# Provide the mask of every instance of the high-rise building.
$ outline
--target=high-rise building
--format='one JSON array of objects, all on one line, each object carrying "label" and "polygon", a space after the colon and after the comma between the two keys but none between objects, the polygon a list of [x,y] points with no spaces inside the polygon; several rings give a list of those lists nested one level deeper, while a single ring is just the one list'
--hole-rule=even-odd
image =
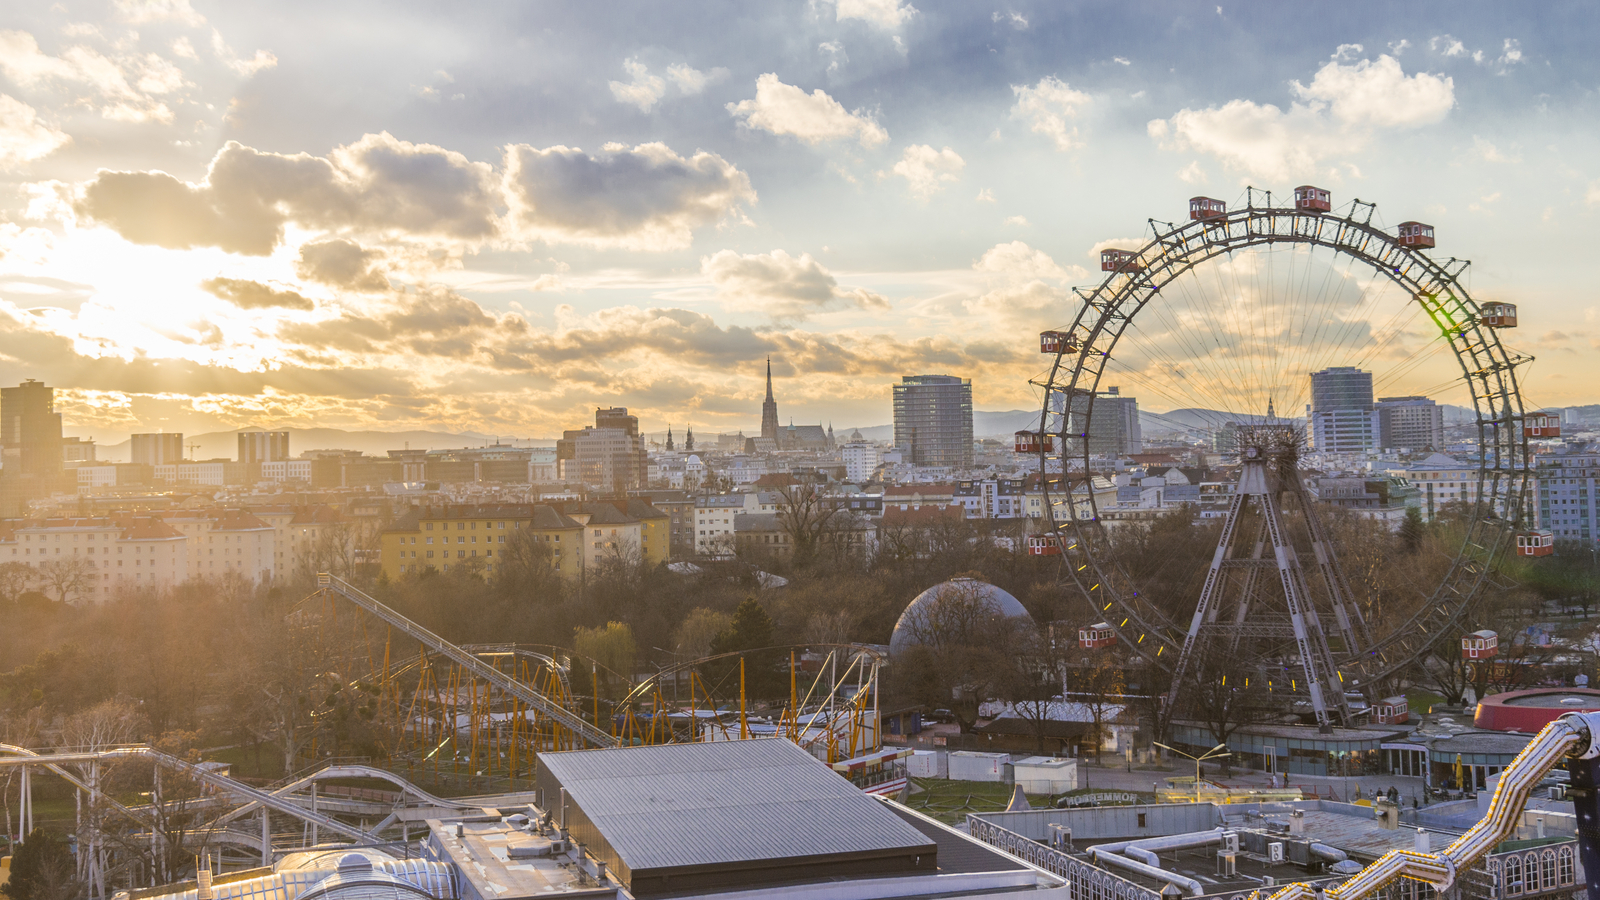
[{"label": "high-rise building", "polygon": [[1076,396],[1073,403],[1073,419],[1087,417],[1088,450],[1091,455],[1100,456],[1123,457],[1142,451],[1142,433],[1136,398],[1122,396],[1118,387],[1113,386],[1097,394],[1091,410],[1087,396]]},{"label": "high-rise building", "polygon": [[1311,444],[1316,451],[1323,453],[1362,453],[1378,447],[1379,431],[1373,400],[1372,374],[1354,367],[1333,367],[1310,374],[1312,401],[1308,410]]},{"label": "high-rise building", "polygon": [[1375,405],[1378,419],[1378,446],[1384,449],[1400,449],[1416,451],[1439,451],[1444,446],[1443,411],[1434,400],[1421,396],[1380,398]]},{"label": "high-rise building", "polygon": [[0,453],[7,475],[54,475],[63,472],[62,429],[61,415],[53,409],[53,389],[31,378],[17,387],[0,389]]},{"label": "high-rise building", "polygon": [[283,461],[290,458],[289,445],[289,431],[255,431],[238,433],[238,461],[242,463],[255,463]]},{"label": "high-rise building", "polygon": [[767,361],[766,384],[766,395],[762,409],[762,423],[761,438],[776,441],[779,435],[779,423],[777,409],[773,391],[770,357]]},{"label": "high-rise building", "polygon": [[[557,461],[562,479],[571,482],[580,482],[603,494],[620,496],[633,489],[644,489],[647,485],[648,457],[643,436],[639,432],[637,416],[629,415],[626,408],[596,409],[596,426],[566,431],[557,443]],[[686,450],[692,448],[692,427],[686,442]]]},{"label": "high-rise building", "polygon": [[182,433],[145,433],[131,435],[131,463],[154,466],[178,463],[185,458]]},{"label": "high-rise building", "polygon": [[894,430],[896,445],[908,454],[911,463],[918,465],[964,467],[972,465],[973,455],[973,413],[971,380],[953,376],[939,375],[903,376],[902,382],[893,386]]}]

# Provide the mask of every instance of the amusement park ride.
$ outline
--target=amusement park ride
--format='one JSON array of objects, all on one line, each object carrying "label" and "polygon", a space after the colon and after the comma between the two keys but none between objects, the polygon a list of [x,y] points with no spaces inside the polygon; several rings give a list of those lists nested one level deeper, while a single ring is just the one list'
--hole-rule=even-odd
[{"label": "amusement park ride", "polygon": [[[1040,333],[1040,349],[1051,365],[1034,383],[1043,393],[1038,426],[1016,434],[1016,450],[1038,455],[1046,494],[1047,529],[1028,538],[1029,553],[1060,558],[1063,575],[1105,620],[1084,633],[1083,647],[1120,645],[1183,685],[1210,648],[1220,647],[1245,670],[1281,682],[1275,695],[1287,708],[1307,709],[1321,727],[1354,722],[1353,696],[1376,702],[1437,643],[1469,631],[1478,598],[1497,581],[1496,564],[1508,550],[1527,556],[1549,553],[1550,535],[1530,528],[1531,441],[1559,435],[1559,420],[1523,408],[1516,371],[1529,360],[1503,346],[1500,332],[1517,324],[1514,304],[1474,302],[1463,278],[1469,262],[1428,256],[1437,239],[1433,225],[1407,220],[1390,233],[1373,224],[1375,205],[1358,200],[1335,212],[1330,191],[1308,184],[1295,189],[1290,204],[1274,204],[1272,194],[1249,189],[1241,208],[1207,196],[1190,199],[1188,223],[1150,222],[1152,236],[1140,249],[1108,248],[1101,252],[1102,283],[1085,290],[1070,325]],[[1270,399],[1309,381],[1309,373],[1380,342],[1377,331],[1346,328],[1350,307],[1382,299],[1385,283],[1399,287],[1399,301],[1382,310],[1392,330],[1404,314],[1432,320],[1435,339],[1405,361],[1415,367],[1432,354],[1455,356],[1453,384],[1466,388],[1475,416],[1477,479],[1464,535],[1439,583],[1402,609],[1354,590],[1300,473],[1305,457],[1304,425],[1272,414]],[[1164,395],[1174,406],[1218,406],[1237,416],[1227,429],[1238,476],[1198,598],[1189,604],[1147,590],[1111,553],[1090,479],[1095,409],[1107,377],[1143,379],[1141,390]],[[1358,298],[1340,300],[1330,282],[1360,283],[1351,266],[1372,272]],[[1261,373],[1242,349],[1267,360]],[[1268,416],[1245,412],[1258,402]]]}]

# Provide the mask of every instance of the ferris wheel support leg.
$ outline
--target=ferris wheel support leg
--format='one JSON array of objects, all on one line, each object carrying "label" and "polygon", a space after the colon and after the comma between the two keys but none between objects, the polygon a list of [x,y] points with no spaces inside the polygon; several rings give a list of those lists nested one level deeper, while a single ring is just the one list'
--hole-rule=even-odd
[{"label": "ferris wheel support leg", "polygon": [[1584,870],[1589,900],[1600,900],[1600,788],[1600,758],[1589,759],[1569,758],[1566,764],[1572,780],[1567,796],[1572,800],[1576,817],[1580,861]]}]

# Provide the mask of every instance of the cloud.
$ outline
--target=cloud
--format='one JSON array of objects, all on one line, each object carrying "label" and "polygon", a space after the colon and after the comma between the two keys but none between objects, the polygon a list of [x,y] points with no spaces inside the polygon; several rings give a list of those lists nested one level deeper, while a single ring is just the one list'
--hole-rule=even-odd
[{"label": "cloud", "polygon": [[1502,67],[1502,75],[1507,67],[1523,62],[1523,54],[1520,47],[1520,43],[1517,39],[1506,38],[1503,43],[1502,54],[1496,62]]},{"label": "cloud", "polygon": [[1585,201],[1588,206],[1600,206],[1600,179],[1590,183],[1585,194]]},{"label": "cloud", "polygon": [[851,305],[861,308],[889,309],[890,304],[882,296],[864,289],[841,289],[833,275],[807,252],[796,258],[779,249],[767,254],[742,255],[732,250],[723,250],[702,260],[701,270],[716,286],[719,297],[742,302],[754,302],[775,319],[799,319],[832,306]]},{"label": "cloud", "polygon": [[377,250],[367,249],[352,241],[341,239],[308,243],[301,247],[296,265],[296,272],[301,278],[343,288],[360,291],[379,291],[388,289],[389,283],[378,265],[384,255]]},{"label": "cloud", "polygon": [[720,81],[728,76],[727,68],[718,67],[703,72],[684,64],[676,63],[668,66],[667,77],[685,95],[699,94],[710,84]]},{"label": "cloud", "polygon": [[996,245],[988,250],[973,265],[974,270],[985,273],[1003,275],[1016,280],[1028,281],[1045,279],[1061,281],[1086,277],[1088,273],[1081,266],[1063,268],[1044,252],[1031,247],[1023,241],[1018,240]]},{"label": "cloud", "polygon": [[1002,224],[1015,227],[1031,227],[1031,224],[1025,216],[1019,215],[1015,215],[1006,218]]},{"label": "cloud", "polygon": [[0,94],[0,170],[8,170],[48,155],[71,141],[67,134],[39,120],[34,108],[5,94]]},{"label": "cloud", "polygon": [[1053,76],[1045,76],[1035,86],[1011,85],[1017,100],[1010,114],[1015,118],[1027,120],[1032,131],[1050,137],[1057,150],[1066,151],[1082,145],[1075,122],[1081,110],[1093,101],[1088,94],[1076,90]]},{"label": "cloud", "polygon": [[1208,183],[1209,178],[1197,160],[1193,160],[1177,173],[1179,179],[1189,184],[1202,185]]},{"label": "cloud", "polygon": [[668,66],[665,79],[650,73],[646,65],[633,58],[624,61],[623,66],[630,77],[630,82],[609,81],[609,87],[614,98],[620,102],[636,106],[643,112],[648,112],[667,95],[669,81],[683,96],[699,94],[710,84],[726,77],[729,70],[720,67],[704,72],[682,63],[675,63]]},{"label": "cloud", "polygon": [[510,207],[507,217],[513,235],[552,242],[642,250],[680,249],[690,245],[694,229],[740,213],[744,204],[757,202],[747,174],[716,154],[698,150],[691,158],[678,155],[662,142],[633,146],[607,145],[599,156],[563,146],[542,149],[515,144],[506,151],[505,193]]},{"label": "cloud", "polygon": [[1432,37],[1428,44],[1430,51],[1446,57],[1455,57],[1467,55],[1467,51],[1463,43],[1448,34]]},{"label": "cloud", "polygon": [[244,59],[238,56],[223,38],[219,30],[213,29],[211,39],[212,50],[218,59],[240,76],[249,77],[262,70],[276,66],[278,59],[270,51],[258,49],[250,59]]},{"label": "cloud", "polygon": [[893,174],[906,178],[912,195],[924,200],[943,189],[945,184],[957,181],[966,162],[948,146],[936,152],[930,145],[911,145],[906,148],[901,159],[892,167]]},{"label": "cloud", "polygon": [[1381,128],[1413,128],[1442,121],[1455,104],[1452,78],[1424,73],[1406,76],[1396,58],[1384,55],[1375,62],[1363,59],[1351,65],[1343,65],[1336,58],[1317,72],[1309,87],[1293,81],[1292,89],[1302,99],[1327,102],[1334,118],[1348,125]]},{"label": "cloud", "polygon": [[837,74],[843,65],[849,63],[849,56],[841,42],[836,40],[819,44],[818,52],[825,55],[829,58],[827,72],[831,75]]},{"label": "cloud", "polygon": [[205,23],[205,18],[193,9],[189,0],[115,0],[114,4],[120,15],[129,22],[139,24],[154,22],[169,21],[192,27],[199,27]]},{"label": "cloud", "polygon": [[173,248],[212,246],[236,253],[266,255],[281,242],[287,222],[317,231],[350,231],[407,239],[476,242],[495,236],[495,208],[500,198],[491,167],[435,145],[407,143],[383,133],[370,134],[323,157],[267,153],[230,141],[212,161],[205,182],[191,185],[163,172],[101,172],[84,188],[77,212],[109,225],[129,241]]},{"label": "cloud", "polygon": [[974,202],[989,203],[993,204],[997,202],[990,188],[983,188],[977,194]]},{"label": "cloud", "polygon": [[[153,53],[121,64],[84,45],[71,46],[59,57],[43,53],[33,35],[25,31],[0,31],[0,70],[24,89],[51,82],[84,85],[100,97],[99,111],[104,118],[128,122],[156,121],[170,123],[174,115],[168,105],[148,94],[167,92],[182,84],[181,73],[174,79],[175,67]],[[139,83],[137,88],[130,81],[130,76]]]},{"label": "cloud", "polygon": [[614,98],[620,102],[636,106],[643,112],[648,112],[666,93],[666,83],[663,78],[650,74],[647,67],[635,59],[624,60],[623,67],[631,78],[630,82],[609,81],[609,88]]},{"label": "cloud", "polygon": [[1326,162],[1361,151],[1377,131],[1418,128],[1443,120],[1455,104],[1452,78],[1423,73],[1407,76],[1396,59],[1388,56],[1346,64],[1340,60],[1357,50],[1357,45],[1345,45],[1318,71],[1309,85],[1291,82],[1291,89],[1299,100],[1286,109],[1239,98],[1204,110],[1183,109],[1168,119],[1151,120],[1146,131],[1162,149],[1176,152],[1195,151],[1209,154],[1246,177],[1281,181],[1327,173]]},{"label": "cloud", "polygon": [[901,5],[900,0],[836,0],[836,21],[843,21],[851,19],[860,20],[886,31],[895,31],[899,29],[918,13],[917,9],[908,3]]},{"label": "cloud", "polygon": [[280,308],[306,310],[314,309],[315,305],[311,300],[296,292],[288,290],[279,290],[255,281],[216,277],[203,282],[201,287],[221,299],[226,300],[243,309],[257,309]]},{"label": "cloud", "polygon": [[1029,20],[1020,13],[1013,10],[1003,14],[997,10],[992,13],[991,20],[995,23],[1005,22],[1017,31],[1023,31],[1029,29]]},{"label": "cloud", "polygon": [[871,117],[860,110],[849,112],[837,101],[819,88],[808,94],[801,88],[781,82],[775,73],[758,76],[756,98],[727,104],[728,111],[746,127],[764,130],[776,135],[791,135],[810,145],[831,141],[854,138],[864,147],[874,147],[886,142],[889,136]]}]

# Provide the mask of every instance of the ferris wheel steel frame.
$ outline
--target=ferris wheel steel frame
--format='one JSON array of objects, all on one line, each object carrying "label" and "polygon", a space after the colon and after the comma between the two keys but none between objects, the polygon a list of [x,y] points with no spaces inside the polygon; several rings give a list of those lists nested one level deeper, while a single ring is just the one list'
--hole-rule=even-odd
[{"label": "ferris wheel steel frame", "polygon": [[[1335,660],[1342,681],[1353,675],[1368,692],[1407,669],[1443,637],[1455,633],[1494,574],[1494,565],[1525,519],[1532,468],[1516,369],[1532,359],[1505,349],[1495,329],[1485,324],[1462,279],[1470,262],[1452,257],[1438,261],[1370,223],[1377,205],[1355,199],[1343,214],[1272,205],[1272,193],[1249,188],[1245,206],[1180,225],[1148,219],[1154,237],[1092,290],[1074,289],[1083,301],[1067,332],[1074,340],[1057,351],[1046,378],[1033,382],[1045,389],[1038,431],[1058,438],[1054,445],[1042,440],[1038,449],[1048,527],[1061,543],[1063,568],[1077,588],[1103,614],[1122,645],[1169,672],[1182,648],[1187,629],[1138,591],[1124,567],[1092,549],[1104,533],[1091,485],[1089,427],[1098,390],[1119,342],[1142,309],[1161,299],[1161,289],[1204,262],[1241,250],[1279,244],[1299,244],[1328,249],[1369,265],[1405,290],[1434,323],[1456,357],[1472,399],[1479,450],[1476,497],[1465,536],[1438,588],[1402,623],[1380,636],[1357,627],[1357,646],[1345,646]],[[1327,540],[1315,526],[1311,540]]]}]

